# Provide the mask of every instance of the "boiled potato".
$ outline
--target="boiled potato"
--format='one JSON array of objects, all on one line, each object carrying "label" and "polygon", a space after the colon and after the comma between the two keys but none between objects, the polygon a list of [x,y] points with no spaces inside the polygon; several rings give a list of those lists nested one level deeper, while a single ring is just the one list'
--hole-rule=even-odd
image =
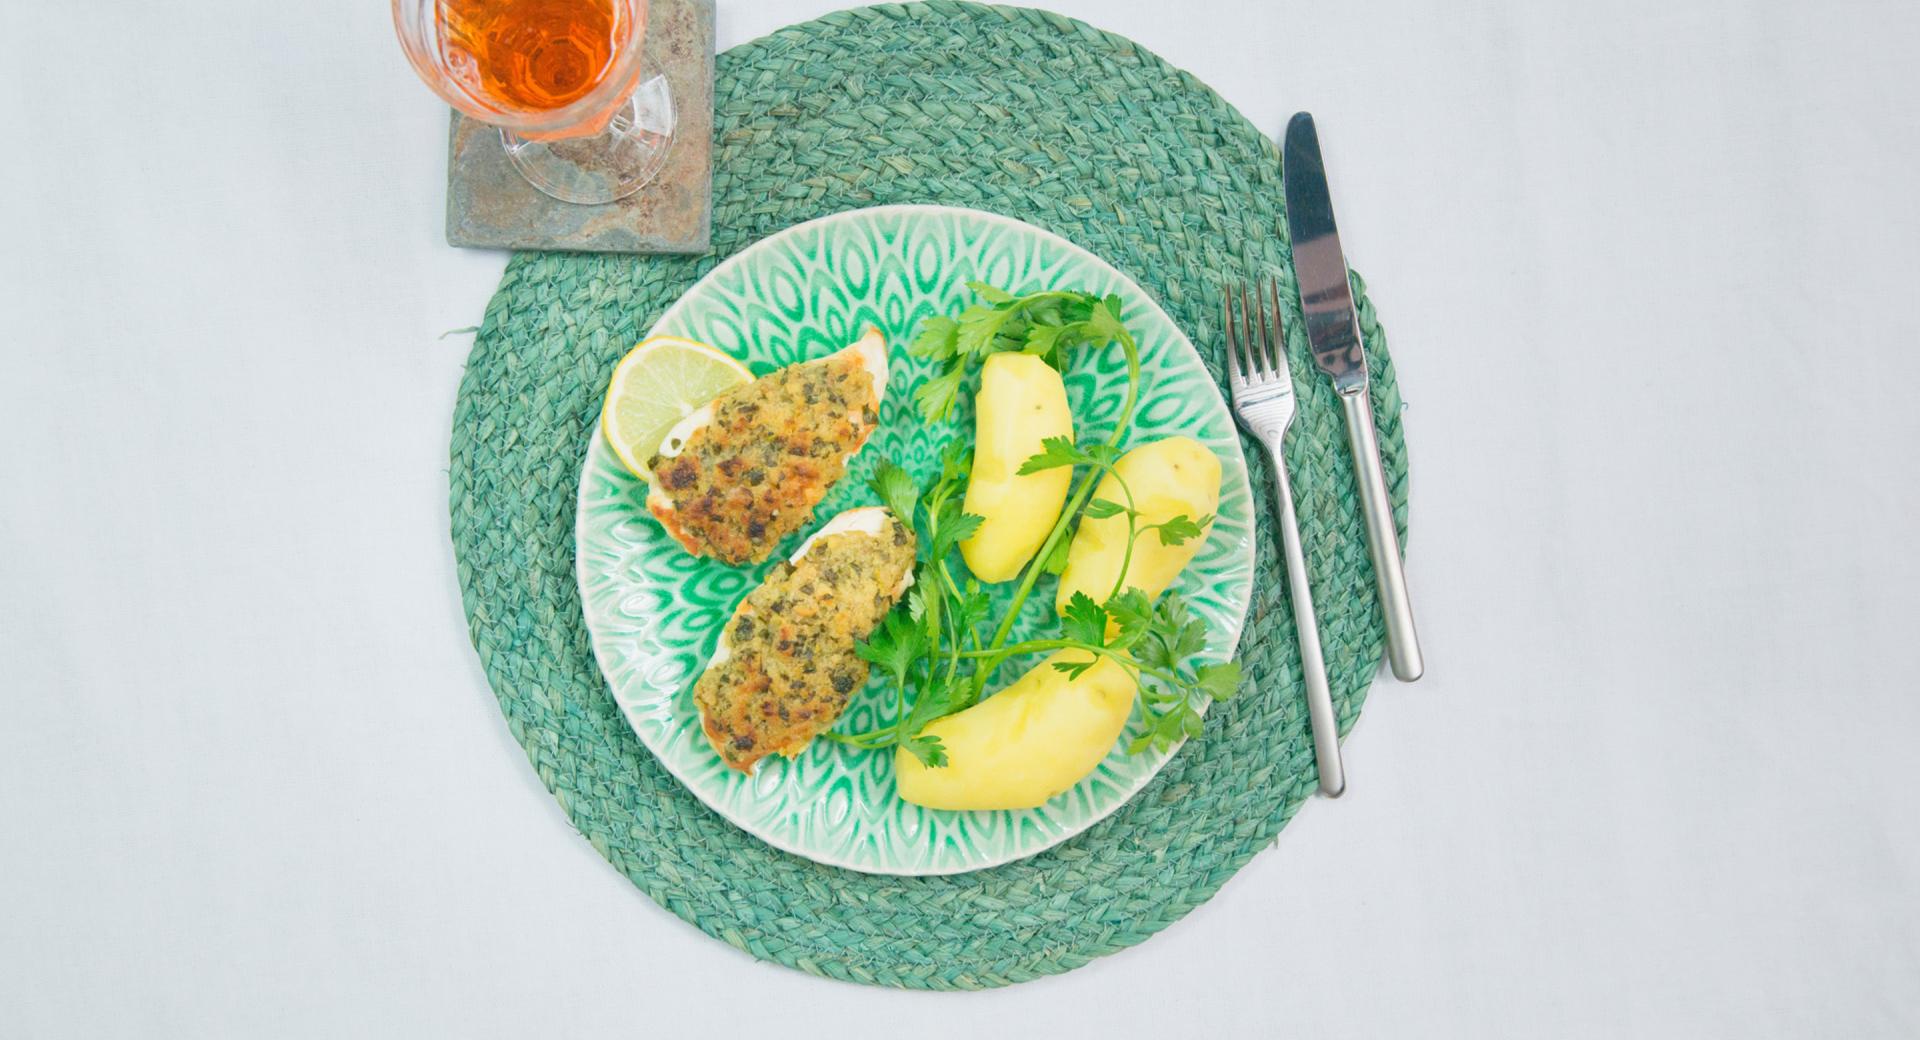
[{"label": "boiled potato", "polygon": [[959,546],[970,571],[984,583],[1013,579],[1041,545],[1057,519],[1070,489],[1071,471],[1065,467],[1022,476],[1017,471],[1025,461],[1041,451],[1043,438],[1073,435],[1072,422],[1061,374],[1034,355],[998,352],[984,362],[980,389],[976,397],[976,435],[973,467],[963,504],[964,511],[984,518],[978,530]]},{"label": "boiled potato", "polygon": [[1104,657],[1075,679],[1053,667],[1055,661],[1086,661],[1086,651],[1063,650],[1045,659],[1004,690],[974,706],[931,723],[922,733],[940,738],[950,759],[945,767],[929,768],[904,749],[895,752],[898,792],[905,801],[930,808],[956,810],[1026,809],[1036,807],[1076,784],[1108,754],[1127,724],[1136,691],[1134,676],[1112,660]]},{"label": "boiled potato", "polygon": [[[1194,440],[1176,436],[1138,446],[1123,455],[1114,468],[1132,491],[1142,525],[1163,522],[1181,514],[1196,522],[1217,512],[1222,471],[1216,455]],[[1063,609],[1075,592],[1085,591],[1096,603],[1103,603],[1114,590],[1125,554],[1128,528],[1124,514],[1098,520],[1083,518],[1073,539],[1058,591],[1056,608]],[[1133,587],[1155,597],[1167,588],[1207,540],[1205,533],[1175,546],[1162,545],[1156,532],[1146,532],[1137,540],[1122,588]],[[1113,472],[1100,481],[1093,496],[1125,506],[1128,502]]]}]

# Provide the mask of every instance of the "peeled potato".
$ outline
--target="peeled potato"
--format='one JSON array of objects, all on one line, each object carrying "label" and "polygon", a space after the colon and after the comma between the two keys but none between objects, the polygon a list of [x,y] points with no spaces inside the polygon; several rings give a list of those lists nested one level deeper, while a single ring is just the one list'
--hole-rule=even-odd
[{"label": "peeled potato", "polygon": [[1073,437],[1072,421],[1062,378],[1056,370],[1034,355],[998,352],[983,364],[981,387],[976,396],[976,434],[974,462],[963,504],[964,511],[984,518],[981,526],[959,546],[970,571],[984,583],[1013,579],[1037,551],[1057,520],[1069,490],[1071,470],[1063,467],[1022,476],[1017,472],[1022,463],[1042,450],[1042,441],[1049,437]]},{"label": "peeled potato", "polygon": [[[1131,490],[1142,525],[1163,522],[1181,514],[1196,522],[1217,512],[1222,471],[1217,456],[1194,440],[1176,436],[1135,447],[1116,462],[1115,469]],[[1084,591],[1097,603],[1104,603],[1115,590],[1125,555],[1128,531],[1126,516],[1119,515],[1097,520],[1083,517],[1071,544],[1057,594],[1057,607],[1062,610],[1075,593]],[[1122,588],[1138,588],[1153,597],[1164,591],[1204,545],[1205,534],[1171,546],[1161,544],[1157,532],[1146,532],[1137,540]],[[1125,506],[1128,500],[1111,472],[1099,482],[1093,497]]]},{"label": "peeled potato", "polygon": [[1086,651],[1062,650],[1041,661],[1009,687],[971,707],[931,723],[922,733],[939,737],[948,755],[948,765],[930,769],[904,749],[895,753],[898,792],[905,801],[930,808],[956,810],[1033,809],[1079,782],[1107,755],[1127,724],[1137,686],[1133,676],[1112,660],[1104,657],[1075,679],[1053,667],[1055,661],[1087,661]]}]

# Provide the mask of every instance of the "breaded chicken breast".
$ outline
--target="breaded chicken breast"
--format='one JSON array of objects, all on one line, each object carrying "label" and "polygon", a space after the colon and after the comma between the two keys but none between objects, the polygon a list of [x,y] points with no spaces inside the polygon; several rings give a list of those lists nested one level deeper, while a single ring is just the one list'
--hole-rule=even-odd
[{"label": "breaded chicken breast", "polygon": [[765,560],[783,538],[809,523],[815,508],[877,426],[887,381],[887,344],[881,331],[870,327],[856,343],[823,359],[792,365],[722,395],[677,423],[648,464],[653,475],[647,505],[672,537],[692,553],[735,564]]},{"label": "breaded chicken breast", "polygon": [[868,507],[842,512],[809,539],[741,602],[727,623],[708,668],[695,685],[694,697],[706,736],[728,766],[748,773],[767,754],[795,755],[834,724],[868,676],[868,663],[857,656],[854,643],[867,639],[911,583],[917,544],[913,532],[882,507]]}]

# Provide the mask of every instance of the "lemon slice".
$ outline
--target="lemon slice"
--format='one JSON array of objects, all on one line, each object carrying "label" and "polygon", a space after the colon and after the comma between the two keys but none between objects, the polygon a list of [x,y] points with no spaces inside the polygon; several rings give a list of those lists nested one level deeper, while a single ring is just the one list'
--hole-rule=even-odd
[{"label": "lemon slice", "polygon": [[602,431],[609,445],[626,468],[641,479],[651,479],[646,460],[656,453],[664,437],[681,419],[727,390],[754,380],[752,374],[741,362],[704,343],[673,336],[655,336],[641,342],[616,366],[609,385],[601,419]]}]

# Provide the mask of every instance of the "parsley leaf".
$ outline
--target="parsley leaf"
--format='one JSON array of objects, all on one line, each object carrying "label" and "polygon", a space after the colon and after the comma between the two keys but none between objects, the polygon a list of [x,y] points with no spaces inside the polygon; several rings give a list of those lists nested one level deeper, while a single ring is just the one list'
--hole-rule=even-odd
[{"label": "parsley leaf", "polygon": [[913,736],[901,745],[925,766],[931,768],[945,767],[949,762],[945,748],[939,737],[925,734]]},{"label": "parsley leaf", "polygon": [[990,599],[977,579],[969,578],[964,588],[963,595],[954,605],[953,617],[960,630],[964,632],[986,619],[991,609]]},{"label": "parsley leaf", "polygon": [[1082,591],[1074,594],[1061,613],[1062,634],[1064,638],[1095,646],[1104,646],[1107,614],[1089,595]]},{"label": "parsley leaf", "polygon": [[1177,744],[1184,738],[1187,728],[1185,717],[1191,710],[1185,707],[1184,698],[1173,698],[1179,703],[1163,712],[1149,713],[1144,717],[1145,730],[1128,744],[1129,754],[1136,754],[1147,749],[1166,750]]},{"label": "parsley leaf", "polygon": [[992,304],[1004,304],[1013,302],[1016,298],[1013,294],[997,287],[980,281],[967,281],[966,287]]},{"label": "parsley leaf", "polygon": [[901,523],[911,528],[920,491],[910,473],[890,460],[882,459],[876,466],[869,485],[885,505]]},{"label": "parsley leaf", "polygon": [[1084,508],[1083,515],[1086,519],[1097,520],[1109,518],[1127,512],[1126,508],[1114,502],[1103,499],[1096,499],[1089,502]]},{"label": "parsley leaf", "polygon": [[965,706],[968,688],[963,676],[961,680],[950,682],[930,683],[928,688],[923,690],[910,711],[904,730],[906,734],[917,735],[931,722],[954,712]]},{"label": "parsley leaf", "polygon": [[945,372],[922,383],[913,392],[913,400],[924,416],[930,421],[937,421],[945,417],[951,410],[957,399],[958,393],[966,372],[963,362],[953,360]]},{"label": "parsley leaf", "polygon": [[1112,645],[1123,647],[1131,646],[1146,633],[1153,621],[1153,607],[1151,599],[1139,588],[1129,588],[1107,602],[1105,612],[1112,620],[1117,629]]},{"label": "parsley leaf", "polygon": [[1205,622],[1190,618],[1183,600],[1176,594],[1168,594],[1155,608],[1152,622],[1136,656],[1146,665],[1175,672],[1189,659],[1205,648]]},{"label": "parsley leaf", "polygon": [[1091,308],[1086,324],[1090,341],[1108,343],[1127,337],[1128,333],[1120,317],[1121,301],[1117,295],[1109,295],[1097,306]]},{"label": "parsley leaf", "polygon": [[1042,572],[1057,576],[1063,573],[1067,565],[1070,547],[1071,537],[1064,533],[1055,543],[1042,565]]},{"label": "parsley leaf", "polygon": [[1239,664],[1233,661],[1203,665],[1196,669],[1197,686],[1215,700],[1228,700],[1237,693],[1241,679],[1241,670]]},{"label": "parsley leaf", "polygon": [[[1184,661],[1205,650],[1206,628],[1204,621],[1196,619],[1180,621],[1176,624],[1168,623],[1167,627],[1171,630],[1167,642],[1173,661]],[[1170,596],[1168,600],[1181,608],[1180,617],[1185,618],[1184,604],[1175,596]]]},{"label": "parsley leaf", "polygon": [[1020,475],[1028,475],[1059,467],[1093,463],[1093,457],[1074,444],[1071,438],[1063,436],[1043,438],[1041,451],[1025,460],[1016,472]]},{"label": "parsley leaf", "polygon": [[938,567],[933,561],[923,561],[917,566],[915,581],[908,597],[909,617],[923,625],[927,648],[937,651],[941,635],[942,611],[945,598],[940,594],[938,582]]},{"label": "parsley leaf", "polygon": [[1190,539],[1201,536],[1204,532],[1205,525],[1211,523],[1212,517],[1205,517],[1199,522],[1194,521],[1183,515],[1176,515],[1165,522],[1155,525],[1161,544],[1165,546],[1179,545]]},{"label": "parsley leaf", "polygon": [[969,475],[971,468],[971,450],[964,439],[956,439],[949,442],[942,453],[942,472],[936,487],[940,484],[955,485],[961,479]]},{"label": "parsley leaf", "polygon": [[882,668],[896,685],[905,686],[907,671],[926,652],[927,644],[925,630],[898,609],[886,615],[881,626],[867,641],[856,643],[855,648],[858,657]]},{"label": "parsley leaf", "polygon": [[1163,713],[1148,716],[1146,731],[1129,744],[1129,753],[1136,753],[1150,746],[1157,750],[1168,750],[1189,736],[1199,736],[1203,728],[1201,717],[1183,703]]},{"label": "parsley leaf", "polygon": [[1039,356],[1051,363],[1056,350],[1061,344],[1061,340],[1065,327],[1052,324],[1032,324],[1027,329],[1025,335],[1025,353]]},{"label": "parsley leaf", "polygon": [[976,304],[963,311],[958,319],[958,329],[956,348],[957,354],[982,361],[986,355],[993,352],[1004,322],[1005,312],[997,308]]},{"label": "parsley leaf", "polygon": [[936,562],[945,559],[951,550],[974,533],[984,521],[982,517],[962,512],[962,502],[951,498],[942,503],[933,532],[928,558]]},{"label": "parsley leaf", "polygon": [[984,518],[978,515],[962,512],[949,523],[942,533],[943,537],[948,539],[955,545],[970,538],[984,522]]},{"label": "parsley leaf", "polygon": [[958,323],[950,317],[936,315],[924,319],[916,336],[909,347],[909,352],[914,355],[940,360],[950,358],[955,354]]},{"label": "parsley leaf", "polygon": [[1096,663],[1097,657],[1090,655],[1084,660],[1066,661],[1055,661],[1051,663],[1053,668],[1066,674],[1071,679],[1077,679]]}]

